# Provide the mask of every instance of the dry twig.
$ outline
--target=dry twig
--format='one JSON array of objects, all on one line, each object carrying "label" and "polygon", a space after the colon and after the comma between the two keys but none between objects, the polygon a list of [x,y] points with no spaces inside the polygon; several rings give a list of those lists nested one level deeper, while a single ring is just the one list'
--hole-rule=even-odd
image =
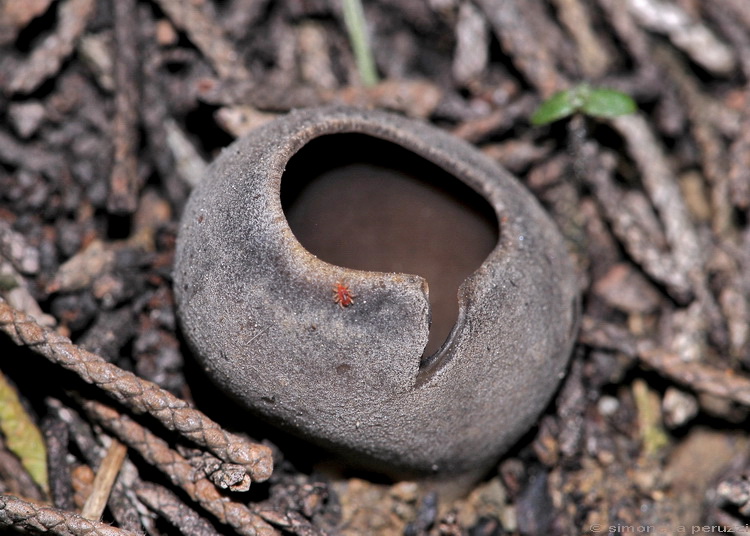
[{"label": "dry twig", "polygon": [[137,497],[152,510],[162,516],[173,525],[185,536],[220,536],[211,524],[188,506],[176,495],[166,488],[152,483],[141,483],[136,490]]},{"label": "dry twig", "polygon": [[125,443],[139,452],[144,459],[169,476],[173,483],[181,487],[191,498],[216,517],[220,522],[230,525],[240,534],[250,536],[268,536],[275,535],[276,531],[257,516],[244,505],[230,500],[221,494],[209,480],[197,474],[195,469],[185,458],[169,447],[167,443],[153,434],[130,418],[99,402],[90,401],[84,403],[85,410],[103,426],[119,437]]},{"label": "dry twig", "polygon": [[47,462],[49,474],[50,496],[53,505],[58,508],[70,510],[74,509],[73,494],[70,479],[70,465],[68,459],[68,447],[69,433],[68,428],[64,422],[52,417],[47,417],[42,423],[42,429],[47,449]]},{"label": "dry twig", "polygon": [[[141,484],[136,467],[130,460],[126,458],[112,488],[107,504],[108,509],[121,528],[136,532],[141,531],[144,526],[148,530],[151,522],[149,518],[139,515],[137,502],[132,495],[132,490],[138,488]],[[57,416],[57,422],[69,428],[71,436],[89,467],[100,467],[106,455],[106,451],[92,431],[92,426],[77,413],[54,399],[48,399],[48,406]],[[85,504],[85,497],[91,496],[95,476],[91,469],[91,480],[88,484],[88,489],[76,489],[76,493],[82,494],[83,498],[79,501],[81,505]],[[99,438],[104,439],[102,433]],[[69,480],[72,475],[68,474]]]},{"label": "dry twig", "polygon": [[552,54],[527,21],[525,6],[518,5],[517,0],[509,0],[501,2],[494,0],[479,0],[477,3],[484,12],[501,44],[506,52],[514,61],[518,67],[543,96],[547,96],[568,86],[568,82],[556,67]]},{"label": "dry twig", "polygon": [[591,144],[586,144],[583,150],[587,171],[581,175],[591,186],[606,218],[611,222],[614,233],[632,257],[648,275],[666,285],[670,292],[681,299],[685,299],[690,293],[690,283],[684,271],[677,268],[675,261],[666,251],[667,241],[655,215],[644,194],[638,190],[626,191],[617,185],[614,179],[614,161],[610,155],[597,155],[595,147]]},{"label": "dry twig", "polygon": [[642,116],[633,115],[620,117],[613,120],[613,125],[624,137],[630,153],[640,168],[643,185],[653,205],[658,212],[670,247],[675,269],[686,283],[696,271],[700,271],[705,260],[705,253],[702,249],[694,226],[690,219],[675,177],[671,169],[662,147],[652,129]]},{"label": "dry twig", "polygon": [[223,460],[244,466],[253,480],[260,481],[267,479],[272,471],[271,450],[264,446],[250,443],[243,439],[225,431],[217,424],[170,393],[147,381],[104,361],[101,357],[76,346],[68,338],[41,326],[27,315],[10,307],[5,301],[0,299],[0,329],[11,337],[16,344],[28,347],[35,352],[79,375],[85,382],[98,386],[110,396],[138,413],[148,413],[169,429],[180,433],[197,444],[207,448]]},{"label": "dry twig", "polygon": [[[708,250],[691,220],[676,179],[663,150],[654,133],[642,116],[624,116],[613,119],[613,125],[624,137],[629,151],[642,173],[642,182],[651,202],[659,214],[670,249],[668,258],[672,259],[676,277],[688,283],[701,308],[701,313],[709,320],[712,336],[722,344],[727,341],[726,329],[722,315],[715,298],[709,288],[705,269]],[[677,295],[678,300],[687,297]]]},{"label": "dry twig", "polygon": [[700,21],[692,20],[686,12],[677,5],[670,2],[659,0],[628,0],[628,8],[638,19],[641,24],[653,30],[665,33],[675,45],[684,51],[705,68],[719,74],[726,74],[734,68],[736,61],[733,51],[717,38],[708,27]]},{"label": "dry twig", "polygon": [[649,342],[641,342],[638,348],[638,354],[641,361],[661,374],[698,392],[709,394],[735,402],[750,407],[750,378],[739,375],[731,369],[721,370],[711,366],[696,362],[688,362],[682,359],[680,355],[655,348]]},{"label": "dry twig", "polygon": [[114,72],[116,93],[115,98],[115,114],[113,126],[113,138],[114,160],[110,180],[110,189],[108,197],[108,208],[111,212],[128,214],[134,212],[137,207],[140,180],[136,155],[138,143],[138,113],[139,89],[137,84],[139,67],[141,63],[138,51],[137,33],[136,4],[135,0],[120,0],[114,3],[115,19],[116,62]]},{"label": "dry twig", "polygon": [[466,85],[480,77],[485,71],[488,65],[490,40],[489,26],[484,16],[475,5],[469,2],[465,2],[460,5],[458,13],[458,18],[455,30],[456,34],[456,47],[453,59],[452,68],[452,75],[459,84]]},{"label": "dry twig", "polygon": [[93,484],[93,489],[82,510],[82,516],[91,520],[96,520],[100,519],[105,507],[113,485],[127,453],[126,447],[117,441],[112,441],[107,453],[99,467],[96,477]]},{"label": "dry twig", "polygon": [[559,11],[559,15],[562,23],[570,33],[575,41],[579,57],[579,61],[583,73],[586,77],[596,79],[604,73],[611,62],[610,57],[600,38],[593,29],[590,14],[580,0],[554,0],[554,3]]},{"label": "dry twig", "polygon": [[50,534],[58,536],[138,536],[133,532],[116,528],[103,523],[91,521],[75,513],[54,508],[40,506],[8,495],[0,495],[0,527],[12,527],[18,529],[24,529],[30,532],[40,534]]},{"label": "dry twig", "polygon": [[714,231],[718,236],[726,233],[731,225],[731,215],[729,187],[727,176],[727,158],[724,144],[713,123],[712,107],[708,96],[704,94],[686,66],[682,64],[675,53],[663,46],[655,46],[656,52],[655,57],[663,67],[663,71],[671,77],[677,85],[681,100],[685,105],[687,115],[690,121],[693,136],[700,150],[700,161],[703,172],[711,187],[711,199]]},{"label": "dry twig", "polygon": [[204,2],[193,0],[188,1],[178,0],[156,0],[160,7],[172,20],[176,26],[184,30],[192,41],[210,62],[215,70],[222,79],[233,79],[243,81],[249,81],[251,77],[249,72],[240,61],[240,56],[234,48],[231,42],[226,39],[222,27],[207,13]]},{"label": "dry twig", "polygon": [[68,0],[61,5],[59,15],[59,24],[57,32],[46,38],[33,52],[29,60],[20,65],[13,75],[8,88],[11,93],[27,93],[33,91],[48,78],[58,72],[63,62],[73,50],[78,37],[82,34],[90,18],[93,14],[96,3],[95,0]]}]

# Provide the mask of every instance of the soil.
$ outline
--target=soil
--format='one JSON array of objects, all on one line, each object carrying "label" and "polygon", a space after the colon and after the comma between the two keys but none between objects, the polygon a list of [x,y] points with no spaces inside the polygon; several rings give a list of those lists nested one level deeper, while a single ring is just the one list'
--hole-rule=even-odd
[{"label": "soil", "polygon": [[[364,0],[364,16],[380,81],[365,86],[348,36],[342,4],[323,0],[30,0],[0,3],[0,369],[7,385],[0,393],[0,524],[5,530],[77,534],[90,533],[78,518],[93,487],[109,499],[95,534],[147,534],[450,535],[742,532],[750,525],[750,144],[750,4],[745,0]],[[204,379],[182,338],[173,307],[171,271],[179,218],[188,195],[212,159],[235,138],[292,109],[331,103],[380,108],[432,123],[473,144],[515,174],[535,194],[562,229],[579,268],[583,307],[578,341],[565,382],[538,423],[467,497],[449,502],[417,484],[354,473],[327,455],[254,421]],[[136,416],[129,396],[111,397],[114,382],[93,379],[80,359],[91,359],[107,374],[129,371],[189,403],[258,451],[273,453],[275,470],[267,481],[252,483],[241,464],[219,460],[153,419]],[[578,113],[547,125],[533,126],[529,118],[546,98],[584,83],[632,96],[639,111],[616,118]],[[170,464],[151,457],[158,439],[166,445]],[[101,484],[107,466],[120,476],[112,489]],[[114,437],[128,445],[127,462],[118,461]],[[181,486],[176,466],[193,470]],[[39,464],[48,470],[47,484],[39,476]]]}]

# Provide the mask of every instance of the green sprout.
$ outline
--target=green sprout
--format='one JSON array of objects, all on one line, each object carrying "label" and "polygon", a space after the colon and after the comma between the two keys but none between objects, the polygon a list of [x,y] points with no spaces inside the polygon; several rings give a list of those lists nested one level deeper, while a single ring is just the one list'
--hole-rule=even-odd
[{"label": "green sprout", "polygon": [[366,24],[363,8],[360,0],[342,0],[343,8],[344,21],[349,35],[349,39],[354,53],[356,63],[362,83],[366,86],[371,86],[378,83],[378,77],[367,33]]},{"label": "green sprout", "polygon": [[600,88],[593,88],[589,85],[584,83],[567,90],[557,92],[541,104],[531,116],[531,123],[538,126],[550,123],[578,113],[597,118],[610,118],[634,113],[637,109],[635,101],[626,94],[615,90]]}]

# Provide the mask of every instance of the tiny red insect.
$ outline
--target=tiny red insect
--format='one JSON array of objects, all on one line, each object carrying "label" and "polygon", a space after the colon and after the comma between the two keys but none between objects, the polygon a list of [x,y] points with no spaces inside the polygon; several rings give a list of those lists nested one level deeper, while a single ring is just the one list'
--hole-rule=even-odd
[{"label": "tiny red insect", "polygon": [[338,281],[333,287],[334,302],[338,304],[343,308],[347,307],[353,304],[356,296],[354,293],[352,293],[348,286]]}]

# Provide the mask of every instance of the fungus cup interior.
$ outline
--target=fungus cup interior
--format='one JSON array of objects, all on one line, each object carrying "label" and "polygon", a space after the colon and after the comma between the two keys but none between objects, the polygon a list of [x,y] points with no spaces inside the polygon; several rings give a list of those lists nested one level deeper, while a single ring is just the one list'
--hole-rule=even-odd
[{"label": "fungus cup interior", "polygon": [[497,244],[499,229],[495,212],[487,201],[464,183],[431,162],[393,143],[362,134],[335,134],[313,139],[290,159],[281,182],[281,198],[283,210],[294,235],[307,250],[328,263],[359,270],[406,273],[420,275],[428,281],[432,321],[423,359],[433,355],[445,342],[458,318],[457,292],[461,283],[480,266]]}]

